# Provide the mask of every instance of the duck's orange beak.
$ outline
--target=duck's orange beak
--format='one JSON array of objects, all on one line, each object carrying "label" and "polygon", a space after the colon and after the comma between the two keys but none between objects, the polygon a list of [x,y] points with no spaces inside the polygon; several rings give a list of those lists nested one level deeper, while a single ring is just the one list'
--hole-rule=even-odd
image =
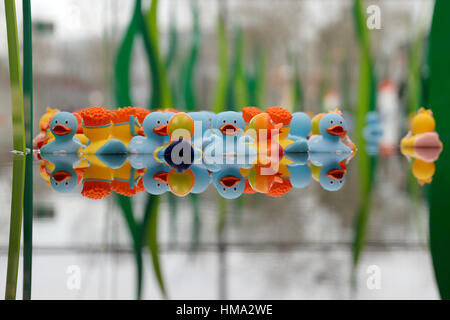
[{"label": "duck's orange beak", "polygon": [[49,122],[40,122],[39,125],[40,129],[42,132],[46,132],[49,128],[50,126]]},{"label": "duck's orange beak", "polygon": [[229,175],[230,176],[226,176],[220,179],[219,182],[221,185],[229,188],[234,186],[240,182],[240,179],[236,177]]},{"label": "duck's orange beak", "polygon": [[153,129],[154,133],[156,133],[158,135],[162,136],[166,136],[168,135],[167,126],[168,125],[161,125],[157,126],[157,127]]},{"label": "duck's orange beak", "polygon": [[333,125],[335,126],[328,127],[326,130],[330,135],[337,136],[343,136],[347,133],[341,125]]},{"label": "duck's orange beak", "polygon": [[157,173],[153,176],[153,180],[154,179],[159,182],[167,183],[168,179],[169,172],[165,171],[161,171]]},{"label": "duck's orange beak", "polygon": [[65,135],[72,132],[72,129],[70,127],[60,124],[58,124],[52,128],[53,133],[59,136]]},{"label": "duck's orange beak", "polygon": [[220,127],[220,129],[221,133],[225,135],[233,135],[237,134],[240,130],[240,128],[232,124],[226,124]]},{"label": "duck's orange beak", "polygon": [[341,169],[332,169],[328,171],[326,175],[330,178],[335,180],[339,180],[343,178],[345,173],[345,171]]},{"label": "duck's orange beak", "polygon": [[57,172],[53,174],[53,179],[58,182],[63,182],[71,178],[72,176],[72,174],[66,171],[62,171],[61,169],[61,171],[57,171]]}]

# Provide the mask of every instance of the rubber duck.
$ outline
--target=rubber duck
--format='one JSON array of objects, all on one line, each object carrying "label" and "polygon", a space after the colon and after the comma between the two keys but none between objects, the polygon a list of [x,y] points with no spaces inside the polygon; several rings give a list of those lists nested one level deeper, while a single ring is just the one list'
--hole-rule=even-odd
[{"label": "rubber duck", "polygon": [[136,113],[136,109],[131,107],[125,107],[111,112],[111,119],[113,124],[112,129],[112,136],[117,139],[124,143],[127,148],[131,140],[134,136],[141,135],[145,135],[138,120]]},{"label": "rubber duck", "polygon": [[157,148],[154,152],[155,158],[168,164],[178,172],[185,172],[194,162],[198,162],[202,156],[202,151],[194,146],[191,139],[194,135],[195,129],[194,123],[191,117],[187,114],[183,112],[178,112],[171,117],[167,126],[167,132],[170,138],[169,142],[162,146]]},{"label": "rubber duck", "polygon": [[436,170],[434,162],[438,160],[443,147],[433,148],[419,148],[401,147],[401,153],[406,156],[409,161],[412,161],[412,172],[413,176],[417,179],[418,183],[423,186],[423,185],[431,182]]},{"label": "rubber duck", "polygon": [[212,121],[212,133],[210,136],[209,141],[206,141],[206,145],[204,152],[210,156],[225,156],[250,154],[251,150],[248,145],[249,137],[244,137],[243,135],[245,128],[245,123],[241,113],[232,111],[226,111],[215,115]]},{"label": "rubber duck", "polygon": [[51,153],[73,153],[77,154],[79,150],[82,146],[78,139],[74,139],[75,134],[77,130],[78,124],[76,117],[72,114],[67,112],[57,112],[52,118],[50,122],[50,132],[54,135],[54,139],[49,142],[41,147],[40,151],[42,154]]},{"label": "rubber duck", "polygon": [[295,112],[292,116],[289,134],[287,137],[288,140],[292,140],[292,143],[288,144],[284,149],[286,153],[301,153],[308,152],[309,150],[307,139],[312,129],[312,125],[311,120],[307,114],[302,112]]},{"label": "rubber duck", "polygon": [[235,199],[239,197],[244,192],[245,186],[245,179],[240,172],[240,167],[237,165],[229,165],[225,164],[225,165],[220,166],[220,169],[216,170],[212,173],[212,179],[213,183],[219,194],[223,197],[227,199]]},{"label": "rubber duck", "polygon": [[375,111],[371,111],[366,114],[366,125],[363,130],[363,135],[366,141],[366,151],[370,154],[377,154],[378,152],[379,143],[383,135],[383,130],[380,124],[380,119],[379,115]]},{"label": "rubber duck", "polygon": [[431,110],[422,108],[420,108],[416,115],[412,118],[411,123],[411,128],[407,135],[401,140],[401,147],[422,148],[442,148],[442,143],[439,138],[439,135],[435,131],[435,121]]},{"label": "rubber duck", "polygon": [[337,112],[329,112],[321,117],[319,124],[319,129],[320,135],[314,135],[309,138],[308,143],[309,148],[310,152],[329,152],[348,153],[352,153],[352,149],[346,145],[340,139],[345,136],[346,132],[344,120],[342,116]]},{"label": "rubber duck", "polygon": [[345,161],[350,155],[347,153],[333,153],[317,152],[315,153],[310,153],[309,157],[311,164],[311,169],[312,175],[320,184],[325,190],[330,191],[336,191],[342,188],[345,183],[347,168]]},{"label": "rubber duck", "polygon": [[46,109],[46,113],[40,118],[39,123],[40,132],[33,140],[33,149],[39,149],[44,145],[49,142],[49,141],[54,139],[54,137],[50,130],[50,123],[51,119],[54,115],[60,111],[60,110],[47,107]]},{"label": "rubber duck", "polygon": [[103,107],[96,106],[81,110],[80,114],[83,119],[83,129],[84,133],[89,140],[89,145],[82,149],[83,154],[127,154],[127,148],[124,143],[117,139],[112,138],[111,134],[112,130],[111,125],[111,112]]},{"label": "rubber duck", "polygon": [[168,143],[170,139],[167,130],[167,128],[170,118],[175,114],[171,112],[152,112],[147,115],[142,123],[142,127],[145,137],[141,136],[136,136],[132,138],[129,144],[128,148],[130,153],[135,154],[153,154],[156,149]]},{"label": "rubber duck", "polygon": [[70,192],[78,185],[79,179],[77,172],[74,168],[80,161],[76,153],[70,154],[42,154],[42,159],[51,163],[52,163],[53,167],[51,172],[49,176],[49,181],[52,188],[56,191],[62,193],[66,193]]}]

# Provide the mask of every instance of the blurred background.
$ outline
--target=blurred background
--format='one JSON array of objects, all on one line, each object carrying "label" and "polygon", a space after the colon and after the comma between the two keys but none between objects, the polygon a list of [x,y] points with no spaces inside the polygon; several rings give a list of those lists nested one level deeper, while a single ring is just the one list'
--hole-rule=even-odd
[{"label": "blurred background", "polygon": [[[143,275],[139,290],[136,265],[138,260],[131,226],[113,197],[99,201],[81,198],[78,191],[68,195],[56,194],[39,175],[39,163],[34,163],[33,298],[104,299],[165,298],[184,299],[436,299],[440,297],[428,244],[428,207],[424,190],[411,175],[409,161],[393,148],[408,131],[408,114],[421,106],[425,93],[414,96],[413,85],[428,74],[424,64],[434,4],[432,0],[363,1],[362,11],[374,4],[380,8],[381,28],[367,31],[370,35],[371,65],[376,72],[374,88],[377,100],[371,107],[387,118],[369,196],[365,196],[357,163],[360,157],[368,157],[363,147],[351,162],[345,187],[334,193],[326,192],[314,180],[307,188],[293,190],[279,199],[261,195],[249,195],[234,201],[219,200],[215,190],[210,189],[196,199],[161,196],[158,209],[157,240],[142,249]],[[312,114],[340,108],[349,124],[352,139],[359,141],[351,131],[357,127],[361,70],[361,47],[358,40],[358,24],[355,20],[355,1],[317,0],[198,1],[158,0],[156,8],[156,26],[148,28],[154,52],[149,55],[145,38],[136,31],[128,66],[121,57],[127,56],[125,33],[133,29],[132,19],[137,1],[99,0],[32,0],[34,83],[34,124],[49,106],[69,112],[96,104],[112,109],[127,105],[155,108],[171,107],[182,110],[238,110],[251,104],[263,108],[276,105]],[[12,151],[8,57],[5,23],[0,23],[0,59],[0,148]],[[0,278],[6,276],[12,156],[6,151],[0,153]],[[79,266],[82,277],[80,290],[67,288],[68,267]],[[366,284],[372,264],[381,268],[381,289],[372,291]],[[146,194],[134,196],[134,218],[138,223],[143,219]],[[121,93],[121,79],[127,66],[130,76],[128,96]],[[142,13],[151,19],[151,1],[142,0]],[[21,4],[17,1],[19,35],[22,31]],[[18,297],[21,297],[23,272],[19,270]],[[154,57],[160,75],[155,76]],[[4,6],[0,6],[0,16],[4,16]],[[0,292],[6,284],[0,280]]]}]

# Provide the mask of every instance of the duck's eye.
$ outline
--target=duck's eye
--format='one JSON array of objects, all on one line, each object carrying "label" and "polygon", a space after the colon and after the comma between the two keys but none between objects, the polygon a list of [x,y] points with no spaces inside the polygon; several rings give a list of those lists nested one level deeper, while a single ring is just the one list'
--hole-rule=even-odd
[{"label": "duck's eye", "polygon": [[57,182],[55,182],[55,186],[58,186],[59,183]]},{"label": "duck's eye", "polygon": [[159,182],[157,185],[158,189],[161,185]]},{"label": "duck's eye", "polygon": [[162,122],[159,120],[157,120],[157,124],[160,124]]},{"label": "duck's eye", "polygon": [[224,118],[223,123],[226,123],[226,120]]},{"label": "duck's eye", "polygon": [[330,181],[331,186],[333,183],[334,185],[334,181]]},{"label": "duck's eye", "polygon": [[329,122],[332,124],[335,122],[332,120]]},{"label": "duck's eye", "polygon": [[339,184],[342,184],[342,180],[338,181],[341,183]]},{"label": "duck's eye", "polygon": [[340,120],[340,124],[343,124],[342,120],[341,122]]},{"label": "duck's eye", "polygon": [[166,120],[166,124],[170,123],[169,122],[169,120]]},{"label": "duck's eye", "polygon": [[226,188],[224,186],[223,191],[226,191]]},{"label": "duck's eye", "polygon": [[234,187],[234,191],[237,191],[237,187]]},{"label": "duck's eye", "polygon": [[65,120],[65,124],[68,124],[70,122],[67,120]]},{"label": "duck's eye", "polygon": [[67,187],[69,185],[68,181],[66,181],[65,184]]},{"label": "duck's eye", "polygon": [[58,120],[55,120],[55,124],[58,124]]}]

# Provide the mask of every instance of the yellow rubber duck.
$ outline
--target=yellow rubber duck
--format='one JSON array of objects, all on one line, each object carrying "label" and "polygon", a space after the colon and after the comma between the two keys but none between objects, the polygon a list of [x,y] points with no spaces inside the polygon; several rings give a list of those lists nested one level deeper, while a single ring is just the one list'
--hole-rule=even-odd
[{"label": "yellow rubber duck", "polygon": [[411,128],[407,135],[401,140],[401,148],[441,148],[443,147],[442,143],[439,138],[439,135],[435,131],[435,120],[431,110],[423,108],[420,108],[416,115],[412,118],[410,124]]},{"label": "yellow rubber duck", "polygon": [[120,141],[125,144],[127,148],[132,138],[137,135],[144,135],[141,124],[139,123],[137,114],[135,108],[130,107],[126,107],[113,111],[111,114],[111,118],[113,123],[112,130],[112,136]]},{"label": "yellow rubber duck", "polygon": [[89,144],[82,151],[83,154],[127,154],[127,148],[125,144],[119,140],[112,137],[112,131],[111,112],[103,107],[95,106],[82,110],[80,113],[83,120],[83,133],[89,140]]}]

